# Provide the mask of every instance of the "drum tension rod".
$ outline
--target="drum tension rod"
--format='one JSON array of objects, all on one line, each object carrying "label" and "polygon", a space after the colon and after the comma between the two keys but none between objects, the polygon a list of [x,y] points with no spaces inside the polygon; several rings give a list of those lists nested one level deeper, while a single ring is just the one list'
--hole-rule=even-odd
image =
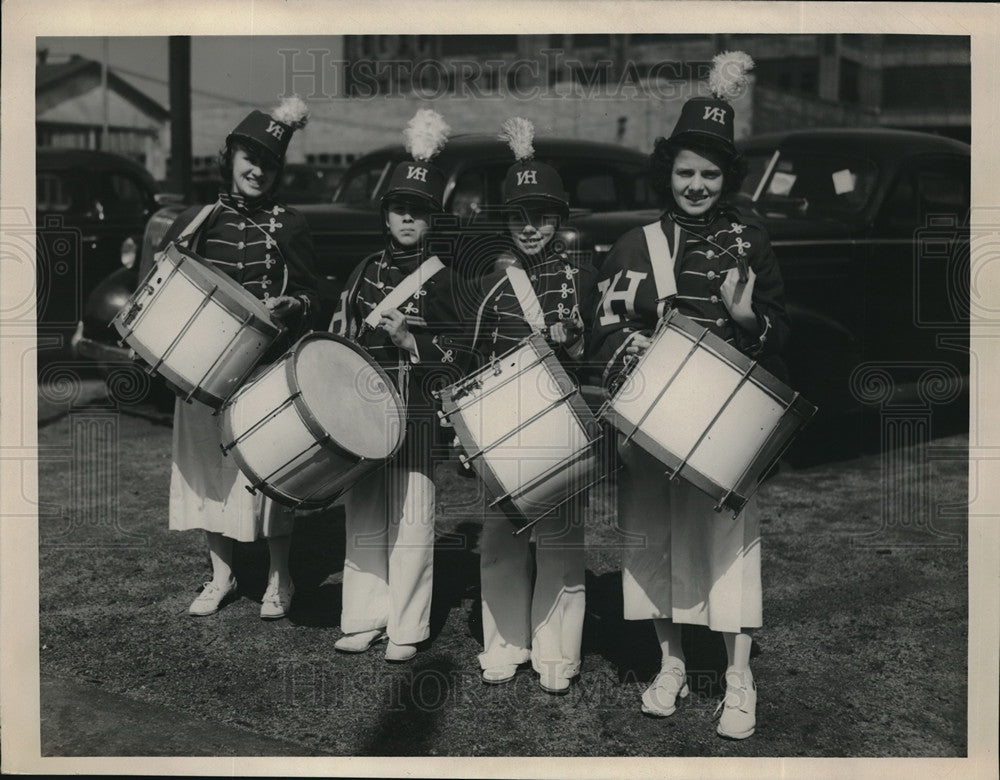
[{"label": "drum tension rod", "polygon": [[587,440],[583,447],[559,460],[540,474],[525,484],[498,497],[489,504],[490,508],[495,507],[500,502],[523,495],[542,483],[567,463],[589,456],[595,456],[593,446],[598,443],[600,439]]},{"label": "drum tension rod", "polygon": [[674,481],[680,472],[686,465],[691,457],[711,430],[722,414],[736,396],[739,390],[747,381],[751,373],[757,365],[757,361],[752,361],[744,371],[738,382],[732,390],[726,400],[720,407],[691,448],[670,475],[670,480]]},{"label": "drum tension rod", "polygon": [[291,395],[266,415],[240,434],[228,445],[220,444],[225,455],[245,438],[255,432],[294,402],[297,397],[301,395],[301,391],[298,391]]},{"label": "drum tension rod", "polygon": [[[190,400],[201,387],[203,383],[223,358],[228,355],[236,341],[246,328],[249,322],[253,319],[253,314],[248,311],[241,322],[239,327],[235,329],[232,337],[226,345],[219,353],[184,400]],[[247,371],[234,386],[238,389],[241,386],[249,374]],[[250,368],[251,372],[257,361],[254,361]]]},{"label": "drum tension rod", "polygon": [[546,407],[520,423],[519,427],[505,434],[487,446],[468,456],[467,460],[471,461],[485,454],[517,434],[530,425],[557,407],[575,394],[578,391],[574,388],[566,392]]},{"label": "drum tension rod", "polygon": [[218,289],[218,285],[213,285],[212,289],[205,296],[180,331],[176,334],[174,338],[157,361],[152,367],[155,372],[164,361],[172,352],[180,341],[186,334],[199,314],[207,307],[214,294]]},{"label": "drum tension rod", "polygon": [[688,353],[674,371],[670,378],[664,385],[657,394],[638,421],[634,425],[633,429],[625,438],[623,444],[629,443],[641,426],[649,416],[678,376],[683,368],[698,349],[702,340],[709,331],[706,327],[692,344]]}]

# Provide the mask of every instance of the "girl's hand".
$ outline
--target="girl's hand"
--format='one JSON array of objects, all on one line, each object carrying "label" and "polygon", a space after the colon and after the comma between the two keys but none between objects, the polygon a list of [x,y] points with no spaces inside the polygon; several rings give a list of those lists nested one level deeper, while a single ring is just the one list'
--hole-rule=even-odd
[{"label": "girl's hand", "polygon": [[388,334],[394,345],[401,349],[416,353],[416,343],[413,334],[409,331],[407,322],[404,315],[395,309],[382,312],[380,325]]},{"label": "girl's hand", "polygon": [[756,315],[752,307],[752,298],[756,275],[752,268],[748,268],[748,277],[745,283],[740,283],[738,269],[732,268],[727,273],[721,286],[720,291],[723,301],[733,320],[743,329],[755,335],[760,331]]},{"label": "girl's hand", "polygon": [[566,345],[575,343],[583,332],[584,326],[582,319],[578,312],[574,311],[569,319],[558,322],[550,326],[549,337],[549,341],[556,345]]},{"label": "girl's hand", "polygon": [[301,299],[291,296],[275,296],[265,300],[265,305],[274,316],[281,320],[285,320],[301,311],[303,306]]},{"label": "girl's hand", "polygon": [[652,338],[640,333],[634,336],[626,348],[626,353],[635,357],[639,357],[648,349],[652,342]]}]

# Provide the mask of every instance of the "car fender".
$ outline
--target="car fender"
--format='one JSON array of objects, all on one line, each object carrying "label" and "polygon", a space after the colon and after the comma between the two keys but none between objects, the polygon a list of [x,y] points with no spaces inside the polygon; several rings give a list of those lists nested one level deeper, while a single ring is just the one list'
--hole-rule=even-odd
[{"label": "car fender", "polygon": [[131,268],[121,267],[103,279],[91,293],[86,301],[84,316],[86,321],[98,324],[110,323],[118,312],[128,301],[138,286],[138,269],[134,266]]}]

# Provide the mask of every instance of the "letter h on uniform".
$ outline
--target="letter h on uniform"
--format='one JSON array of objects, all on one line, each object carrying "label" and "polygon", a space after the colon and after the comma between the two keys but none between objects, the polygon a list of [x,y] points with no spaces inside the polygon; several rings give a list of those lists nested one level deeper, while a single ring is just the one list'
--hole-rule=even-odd
[{"label": "letter h on uniform", "polygon": [[407,169],[406,179],[414,179],[422,182],[426,182],[426,177],[427,169],[422,167],[410,165]]},{"label": "letter h on uniform", "polygon": [[518,186],[528,184],[533,185],[537,184],[537,170],[528,170],[526,171],[520,171],[516,173],[517,182]]},{"label": "letter h on uniform", "polygon": [[284,133],[284,129],[282,125],[274,121],[270,121],[265,131],[279,140],[281,139]]}]

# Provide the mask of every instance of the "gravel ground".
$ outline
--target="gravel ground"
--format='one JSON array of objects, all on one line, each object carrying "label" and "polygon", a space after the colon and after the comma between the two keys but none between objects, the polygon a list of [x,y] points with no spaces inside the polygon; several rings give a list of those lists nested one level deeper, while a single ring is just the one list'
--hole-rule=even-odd
[{"label": "gravel ground", "polygon": [[[526,669],[509,686],[482,686],[476,660],[480,647],[476,499],[477,481],[458,478],[454,460],[438,465],[439,523],[431,638],[412,664],[386,665],[380,652],[344,657],[333,652],[339,621],[344,528],[341,508],[299,517],[293,539],[292,566],[298,592],[289,618],[267,624],[257,617],[267,564],[264,544],[239,545],[237,563],[241,598],[210,618],[190,619],[185,610],[210,570],[201,533],[165,530],[171,430],[160,418],[77,409],[40,429],[40,652],[42,673],[296,745],[306,754],[486,756],[963,756],[966,752],[968,592],[966,435],[938,439],[930,456],[916,448],[781,473],[762,488],[765,627],[754,633],[754,669],[759,691],[757,734],[739,743],[717,738],[712,715],[719,698],[725,653],[714,635],[696,629],[685,636],[692,696],[669,720],[647,719],[638,710],[638,696],[658,668],[658,649],[649,624],[622,622],[619,565],[610,486],[592,498],[588,514],[588,600],[582,677],[565,698],[545,695]],[[109,746],[93,744],[90,755],[110,754]],[[178,754],[175,740],[157,752]],[[60,748],[43,742],[42,755]]]}]

